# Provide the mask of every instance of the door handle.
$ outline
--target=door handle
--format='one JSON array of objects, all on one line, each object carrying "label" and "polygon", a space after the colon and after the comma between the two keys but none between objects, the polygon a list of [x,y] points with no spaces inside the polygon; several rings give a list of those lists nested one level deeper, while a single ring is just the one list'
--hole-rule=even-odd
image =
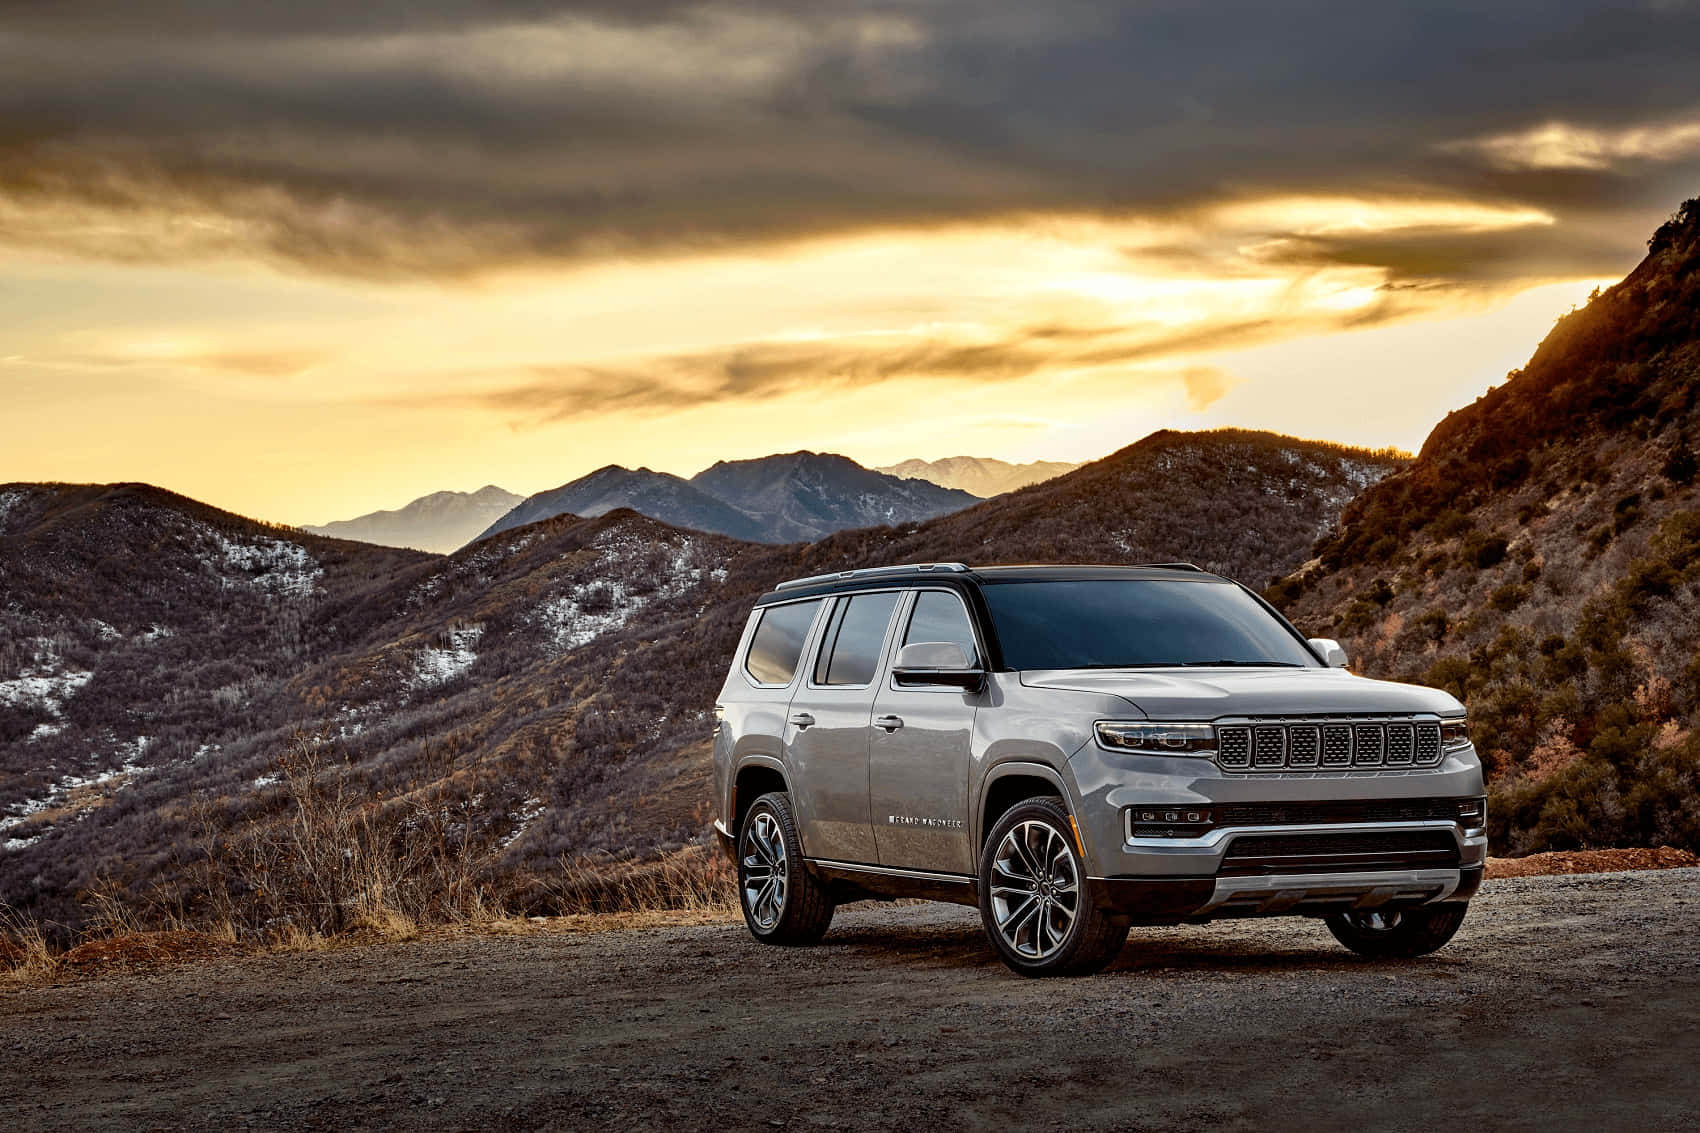
[{"label": "door handle", "polygon": [[903,727],[904,722],[901,717],[894,715],[884,715],[873,719],[874,725],[890,733]]},{"label": "door handle", "polygon": [[798,712],[790,715],[789,720],[790,723],[800,729],[805,729],[815,724],[815,718],[810,714],[806,712]]}]

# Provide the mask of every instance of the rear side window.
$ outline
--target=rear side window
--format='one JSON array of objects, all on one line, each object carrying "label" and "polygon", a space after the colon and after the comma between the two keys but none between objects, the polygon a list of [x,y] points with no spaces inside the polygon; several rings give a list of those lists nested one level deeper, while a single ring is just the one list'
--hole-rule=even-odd
[{"label": "rear side window", "polygon": [[979,652],[973,631],[962,602],[952,594],[936,591],[923,591],[918,595],[902,644],[947,642],[958,644],[974,664],[980,661]]},{"label": "rear side window", "polygon": [[899,599],[895,591],[856,596],[840,601],[815,667],[815,683],[822,685],[865,685],[871,683],[877,670],[886,630]]},{"label": "rear side window", "polygon": [[761,684],[780,685],[789,684],[797,669],[807,634],[820,605],[818,600],[774,606],[764,609],[752,639],[745,663],[746,670],[752,679]]}]

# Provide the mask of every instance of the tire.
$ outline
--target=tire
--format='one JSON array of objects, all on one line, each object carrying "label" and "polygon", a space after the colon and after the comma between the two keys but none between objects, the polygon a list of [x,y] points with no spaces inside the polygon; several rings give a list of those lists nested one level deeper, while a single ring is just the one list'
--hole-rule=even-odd
[{"label": "tire", "polygon": [[1467,911],[1467,903],[1452,902],[1389,911],[1371,910],[1359,913],[1332,914],[1326,918],[1327,927],[1337,940],[1356,953],[1370,958],[1413,958],[1429,954],[1446,945],[1457,932]]},{"label": "tire", "polygon": [[836,904],[805,865],[800,839],[788,794],[773,791],[758,798],[744,817],[737,844],[738,890],[741,910],[751,934],[760,943],[787,946],[807,946],[818,942],[830,926]]},{"label": "tire", "polygon": [[1128,928],[1095,906],[1087,882],[1087,870],[1073,835],[1069,813],[1057,798],[1036,798],[1017,804],[1001,817],[986,840],[979,866],[980,911],[987,937],[1004,963],[1018,974],[1029,977],[1090,975],[1114,959],[1127,939]]}]

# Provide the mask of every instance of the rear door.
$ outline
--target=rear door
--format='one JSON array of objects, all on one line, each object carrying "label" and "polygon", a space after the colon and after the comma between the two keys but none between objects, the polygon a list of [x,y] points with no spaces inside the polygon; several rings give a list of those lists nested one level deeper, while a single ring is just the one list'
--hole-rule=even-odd
[{"label": "rear door", "polygon": [[976,870],[969,823],[968,776],[974,716],[983,695],[943,686],[898,687],[889,670],[901,645],[922,642],[953,642],[961,645],[976,665],[983,665],[985,654],[962,600],[953,590],[918,590],[906,604],[873,706],[869,764],[869,786],[873,826],[881,865],[936,873],[973,874]]},{"label": "rear door", "polygon": [[808,857],[870,865],[877,861],[868,805],[868,745],[876,679],[883,666],[901,591],[891,590],[836,597],[804,679],[792,697],[784,735],[796,788],[796,805],[805,852]]}]

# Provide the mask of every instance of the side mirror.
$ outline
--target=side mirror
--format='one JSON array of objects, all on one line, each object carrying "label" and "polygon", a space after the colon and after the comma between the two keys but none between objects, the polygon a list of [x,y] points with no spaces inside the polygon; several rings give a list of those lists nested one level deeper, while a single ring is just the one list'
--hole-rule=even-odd
[{"label": "side mirror", "polygon": [[950,642],[918,642],[901,647],[893,667],[893,676],[897,684],[904,686],[945,686],[977,691],[984,685],[985,673],[959,644]]},{"label": "side mirror", "polygon": [[1346,668],[1349,662],[1348,655],[1344,649],[1335,639],[1311,638],[1308,643],[1323,659],[1328,666],[1336,668]]}]

